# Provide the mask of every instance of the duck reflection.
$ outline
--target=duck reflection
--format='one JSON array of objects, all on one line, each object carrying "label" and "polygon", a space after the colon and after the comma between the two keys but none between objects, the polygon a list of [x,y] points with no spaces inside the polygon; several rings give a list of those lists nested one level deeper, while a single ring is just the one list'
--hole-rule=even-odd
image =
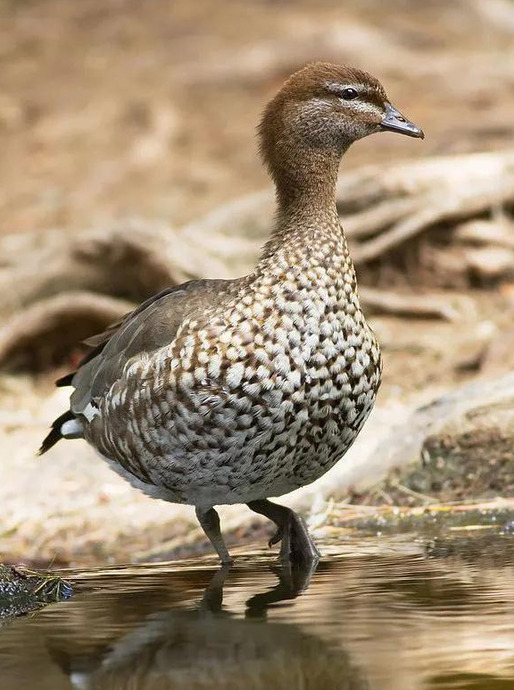
[{"label": "duck reflection", "polygon": [[[74,603],[74,614],[66,626],[47,635],[47,650],[76,690],[166,690],[170,689],[283,690],[362,690],[368,687],[341,649],[295,625],[268,621],[268,613],[273,606],[300,596],[308,587],[314,569],[276,566],[273,571],[277,581],[273,587],[245,598],[244,613],[242,617],[223,607],[223,589],[229,573],[228,567],[217,571],[198,602],[191,608],[186,598],[175,602],[170,610],[157,610],[163,599],[153,588],[103,597],[103,610],[91,609],[91,593],[84,597],[83,604],[90,608],[82,610],[80,596]],[[168,577],[168,584],[172,589],[177,579]],[[164,594],[164,604],[170,604],[170,598]]]}]

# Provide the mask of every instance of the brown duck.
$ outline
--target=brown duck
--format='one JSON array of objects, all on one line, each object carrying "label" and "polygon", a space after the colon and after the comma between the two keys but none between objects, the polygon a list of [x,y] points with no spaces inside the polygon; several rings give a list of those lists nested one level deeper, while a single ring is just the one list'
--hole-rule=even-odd
[{"label": "brown duck", "polygon": [[267,500],[313,482],[329,470],[348,450],[371,411],[380,382],[381,360],[378,344],[360,308],[355,273],[336,208],[335,189],[340,158],[354,141],[377,132],[392,131],[423,139],[423,132],[391,105],[381,84],[371,75],[350,67],[315,63],[292,75],[266,108],[259,129],[262,156],[275,183],[278,208],[274,230],[253,273],[235,280],[195,280],[166,290],[153,297],[93,341],[95,346],[74,372],[57,383],[74,387],[68,410],[55,421],[39,452],[45,452],[62,438],[85,438],[121,476],[152,497],[195,506],[198,520],[223,562],[230,562],[214,505],[242,503],[276,523],[277,531],[270,544],[282,541],[280,554],[283,559],[316,560],[319,555],[302,520],[291,510]]}]

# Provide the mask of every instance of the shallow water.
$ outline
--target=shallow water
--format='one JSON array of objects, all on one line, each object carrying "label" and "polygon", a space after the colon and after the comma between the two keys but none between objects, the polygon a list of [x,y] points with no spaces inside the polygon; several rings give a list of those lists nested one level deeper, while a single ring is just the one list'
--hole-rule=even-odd
[{"label": "shallow water", "polygon": [[264,552],[238,557],[231,571],[218,570],[211,560],[113,569],[86,573],[67,573],[77,593],[71,600],[51,606],[29,617],[13,620],[0,630],[0,690],[104,690],[197,689],[336,690],[503,690],[514,688],[514,541],[509,524],[500,529],[485,525],[436,537],[414,537],[410,534],[350,537],[323,544],[325,556],[315,572],[278,568]]}]

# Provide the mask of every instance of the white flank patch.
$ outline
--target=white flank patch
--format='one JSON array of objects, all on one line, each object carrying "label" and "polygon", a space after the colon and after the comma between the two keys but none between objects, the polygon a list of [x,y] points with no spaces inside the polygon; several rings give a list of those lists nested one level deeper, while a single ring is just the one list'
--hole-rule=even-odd
[{"label": "white flank patch", "polygon": [[99,412],[98,408],[96,407],[91,403],[89,403],[84,409],[81,413],[87,420],[89,422],[91,422],[93,418],[97,416]]},{"label": "white flank patch", "polygon": [[60,429],[61,435],[65,438],[70,439],[83,437],[83,426],[81,422],[77,419],[73,419],[67,421],[63,423]]}]

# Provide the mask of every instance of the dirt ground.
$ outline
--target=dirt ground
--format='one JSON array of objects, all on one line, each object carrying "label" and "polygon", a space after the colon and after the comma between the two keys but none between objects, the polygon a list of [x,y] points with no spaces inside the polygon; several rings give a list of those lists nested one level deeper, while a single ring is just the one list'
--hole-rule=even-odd
[{"label": "dirt ground", "polygon": [[[129,219],[148,224],[163,222],[177,229],[230,201],[270,185],[256,153],[255,126],[265,102],[288,74],[312,59],[355,64],[379,76],[396,105],[426,131],[424,143],[387,135],[368,139],[352,149],[345,158],[344,171],[372,163],[483,151],[503,151],[512,146],[514,127],[514,9],[509,0],[461,0],[456,2],[395,0],[384,5],[380,0],[300,2],[291,1],[85,0],[0,0],[0,236],[17,236],[56,228],[70,236],[91,228],[107,228]],[[144,557],[165,542],[169,551],[196,537],[189,509],[176,509],[142,497],[120,481],[78,441],[39,461],[32,455],[49,422],[66,405],[66,395],[51,388],[54,371],[34,377],[29,374],[0,376],[0,442],[3,477],[0,558],[67,562],[116,561]],[[445,390],[469,380],[508,372],[514,366],[514,282],[507,280],[488,289],[466,286],[450,292],[431,286],[461,306],[459,321],[374,316],[373,323],[384,350],[385,374],[378,415],[365,434],[363,448],[399,414]],[[245,533],[237,514],[229,511],[227,521]]]},{"label": "dirt ground", "polygon": [[376,137],[352,149],[344,163],[349,167],[372,161],[497,149],[510,145],[513,131],[514,81],[511,4],[507,0],[454,2],[393,0],[385,9],[379,0],[302,2],[183,0],[82,0],[79,4],[60,0],[3,0],[0,5],[0,148],[0,233],[9,233],[65,226],[70,232],[130,216],[165,219],[175,226],[196,218],[217,205],[269,184],[256,155],[254,127],[265,102],[288,74],[312,59],[355,64],[376,74],[386,85],[392,100],[427,131],[423,147],[390,136]]}]

